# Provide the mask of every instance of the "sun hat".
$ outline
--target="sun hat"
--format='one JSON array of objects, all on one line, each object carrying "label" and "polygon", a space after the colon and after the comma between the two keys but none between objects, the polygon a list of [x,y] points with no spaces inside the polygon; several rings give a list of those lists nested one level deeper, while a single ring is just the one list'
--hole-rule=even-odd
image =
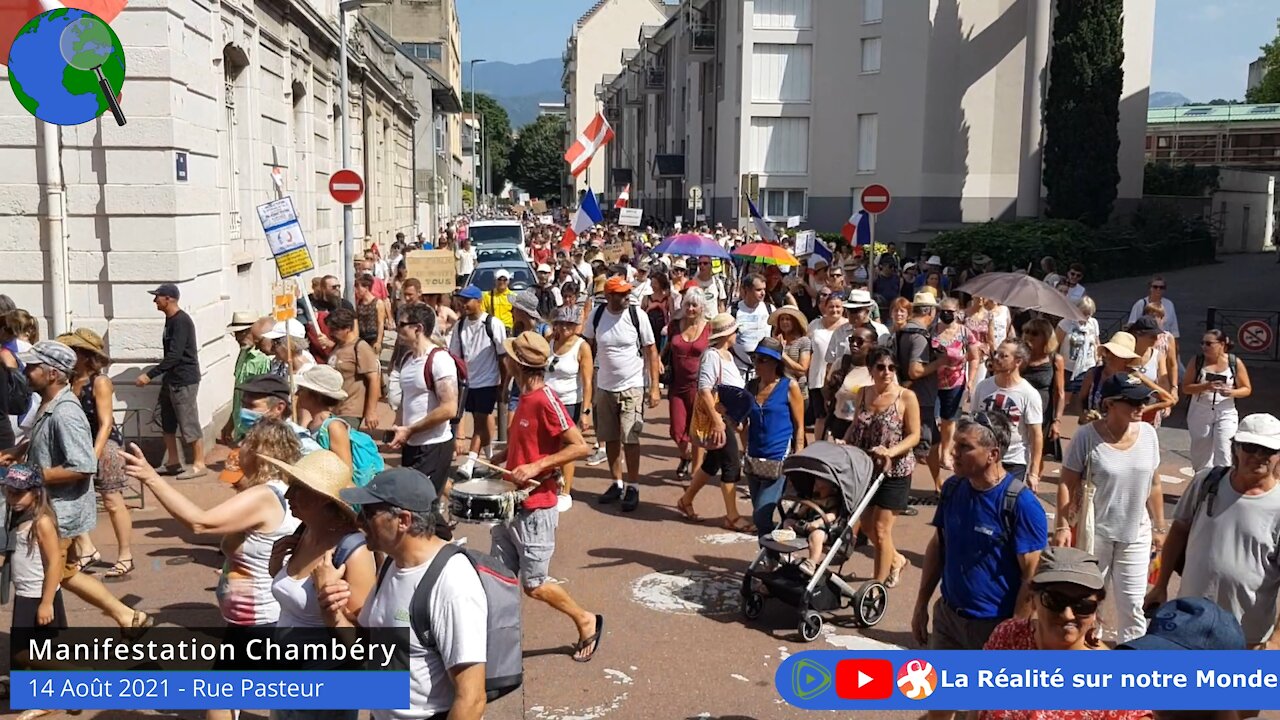
[{"label": "sun hat", "polygon": [[1200,597],[1183,597],[1170,601],[1159,607],[1149,622],[1146,634],[1117,646],[1116,650],[1246,650],[1246,642],[1243,630],[1239,622],[1233,615],[1211,601]]},{"label": "sun hat", "polygon": [[713,340],[721,338],[737,332],[738,326],[735,318],[730,313],[719,313],[711,320],[710,329],[709,340]]},{"label": "sun hat", "polygon": [[514,338],[507,338],[504,342],[504,346],[508,355],[518,364],[528,367],[540,368],[547,365],[551,352],[548,342],[541,334],[527,330]]},{"label": "sun hat", "polygon": [[240,330],[247,329],[253,326],[259,318],[255,313],[244,311],[235,311],[227,328],[234,330]]},{"label": "sun hat", "polygon": [[523,312],[531,317],[540,319],[542,317],[539,308],[539,301],[537,293],[532,289],[526,289],[514,295],[511,299],[511,304],[512,308]]},{"label": "sun hat", "polygon": [[682,258],[677,258],[672,264],[672,269],[680,269],[687,270],[687,265],[686,261]]},{"label": "sun hat", "polygon": [[1127,327],[1127,332],[1136,337],[1158,335],[1161,331],[1159,325],[1155,319],[1149,316],[1143,315],[1138,318]]},{"label": "sun hat", "polygon": [[795,322],[799,325],[802,333],[808,333],[808,320],[798,308],[789,305],[778,308],[770,316],[768,322],[770,326],[776,327],[779,319],[784,315],[792,317]]},{"label": "sun hat", "polygon": [[905,272],[909,270],[916,270],[918,266],[916,262],[906,262],[902,267],[902,272]]},{"label": "sun hat", "polygon": [[851,291],[844,303],[845,308],[853,309],[873,306],[875,303],[869,291],[860,289],[856,289]]},{"label": "sun hat", "polygon": [[932,292],[926,292],[922,291],[915,295],[913,301],[913,307],[936,307],[938,304],[936,297]]},{"label": "sun hat", "polygon": [[1041,552],[1040,560],[1032,580],[1036,585],[1045,585],[1053,583],[1068,583],[1081,586],[1093,590],[1104,588],[1105,582],[1096,557],[1078,548],[1049,546]]},{"label": "sun hat", "polygon": [[557,309],[553,322],[557,324],[561,324],[578,325],[582,318],[579,308],[575,306],[567,306]]},{"label": "sun hat", "polygon": [[21,491],[29,490],[35,488],[40,487],[44,484],[42,472],[38,465],[16,464],[5,468],[0,468],[0,486],[6,487]]},{"label": "sun hat", "polygon": [[622,277],[612,277],[607,279],[604,288],[605,294],[630,293],[634,287]]},{"label": "sun hat", "polygon": [[434,509],[436,495],[430,479],[420,471],[410,468],[389,468],[375,475],[366,486],[361,488],[355,487],[344,488],[338,494],[342,501],[356,505],[376,505],[383,502],[415,512],[427,512]]},{"label": "sun hat", "polygon": [[315,364],[296,376],[295,382],[299,388],[305,388],[321,395],[340,401],[348,398],[348,394],[343,388],[343,378],[340,371],[333,367],[325,364]]},{"label": "sun hat", "polygon": [[1257,413],[1246,416],[1239,424],[1237,432],[1233,439],[1234,442],[1244,444],[1256,444],[1274,450],[1280,450],[1280,420],[1271,414],[1263,413]]},{"label": "sun hat", "polygon": [[45,340],[35,343],[30,349],[17,353],[17,359],[28,365],[47,365],[67,373],[73,372],[76,362],[76,356],[73,350],[63,343],[52,340]]},{"label": "sun hat", "polygon": [[161,297],[168,297],[174,299],[180,299],[180,292],[177,286],[172,283],[163,283],[154,290],[147,291],[150,295]]},{"label": "sun hat", "polygon": [[1125,373],[1116,373],[1103,382],[1100,390],[1102,399],[1115,398],[1136,401],[1147,402],[1155,392],[1135,375]]},{"label": "sun hat", "polygon": [[244,477],[244,472],[240,463],[240,449],[237,448],[230,451],[224,463],[223,468],[219,475],[219,480],[224,483],[229,485],[233,485],[241,481]]},{"label": "sun hat", "polygon": [[1128,332],[1120,331],[1112,335],[1108,342],[1100,346],[1117,357],[1130,360],[1136,359],[1139,357],[1135,351],[1136,345],[1136,340],[1134,336]]},{"label": "sun hat", "polygon": [[781,363],[783,355],[781,343],[772,337],[767,337],[760,340],[752,354],[770,358]]},{"label": "sun hat", "polygon": [[925,264],[927,265],[936,266],[940,267],[943,263],[939,255],[934,255],[929,257]]},{"label": "sun hat", "polygon": [[57,341],[73,349],[79,348],[93,353],[103,358],[107,357],[103,340],[97,333],[87,328],[79,328],[73,332],[58,336]]},{"label": "sun hat", "polygon": [[286,463],[264,455],[259,455],[259,459],[274,465],[284,473],[286,482],[291,485],[297,483],[331,500],[342,510],[353,517],[356,511],[340,496],[342,490],[356,487],[352,480],[352,468],[332,451],[320,449],[311,452],[303,457],[295,464]]},{"label": "sun hat", "polygon": [[263,334],[262,338],[271,340],[280,339],[287,336],[297,338],[303,338],[306,334],[305,326],[301,322],[296,319],[288,319],[290,320],[276,322],[270,331]]},{"label": "sun hat", "polygon": [[483,291],[478,287],[474,285],[468,285],[468,286],[456,292],[455,296],[466,299],[477,300],[481,300],[483,296]]}]

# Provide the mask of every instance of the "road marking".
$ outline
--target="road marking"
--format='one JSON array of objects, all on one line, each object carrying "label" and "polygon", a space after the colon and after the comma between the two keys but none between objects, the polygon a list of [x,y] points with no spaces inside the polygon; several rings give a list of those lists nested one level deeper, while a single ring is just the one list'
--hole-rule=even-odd
[{"label": "road marking", "polygon": [[613,682],[614,684],[621,685],[630,685],[634,683],[633,678],[621,671],[607,668],[603,671]]},{"label": "road marking", "polygon": [[704,544],[715,545],[725,545],[734,544],[753,543],[757,542],[757,535],[734,532],[725,532],[699,536],[698,541]]},{"label": "road marking", "polygon": [[859,635],[843,635],[839,634],[828,626],[824,626],[823,633],[824,638],[828,644],[847,650],[876,651],[885,651],[904,650],[904,647],[882,642]]},{"label": "road marking", "polygon": [[611,701],[581,710],[577,710],[565,707],[548,708],[544,706],[533,706],[528,709],[528,713],[536,720],[597,720],[618,709],[630,697],[627,692],[614,697]]},{"label": "road marking", "polygon": [[785,660],[790,657],[791,654],[788,648],[784,646],[779,646],[779,660]]},{"label": "road marking", "polygon": [[1185,478],[1170,475],[1160,474],[1161,483],[1177,485],[1186,482]]},{"label": "road marking", "polygon": [[735,673],[730,675],[730,677],[740,681],[750,683],[750,680],[744,676]]},{"label": "road marking", "polygon": [[632,600],[658,612],[687,615],[712,615],[733,613],[739,611],[741,583],[732,576],[698,570],[649,573],[635,580],[630,587]]}]

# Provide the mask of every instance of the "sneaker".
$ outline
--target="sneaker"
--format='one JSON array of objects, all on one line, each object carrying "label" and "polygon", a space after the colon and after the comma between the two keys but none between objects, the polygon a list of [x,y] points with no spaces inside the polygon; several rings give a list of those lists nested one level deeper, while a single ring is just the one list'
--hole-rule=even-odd
[{"label": "sneaker", "polygon": [[637,509],[639,502],[639,494],[638,489],[634,486],[630,486],[626,488],[621,504],[621,510],[624,512],[631,512]]},{"label": "sneaker", "polygon": [[596,466],[607,461],[607,454],[604,448],[600,447],[595,450],[587,459],[587,465],[592,466]]},{"label": "sneaker", "polygon": [[623,494],[623,488],[619,486],[615,483],[611,483],[608,489],[598,499],[598,504],[612,504],[618,502]]},{"label": "sneaker", "polygon": [[690,475],[689,470],[691,463],[690,459],[681,459],[676,471],[676,478],[682,480],[688,479]]},{"label": "sneaker", "polygon": [[474,463],[468,462],[464,462],[463,464],[459,465],[455,472],[455,475],[464,482],[468,480],[472,479],[475,467]]},{"label": "sneaker", "polygon": [[562,513],[571,509],[573,502],[572,496],[568,494],[563,494],[558,496],[557,501],[557,510]]}]

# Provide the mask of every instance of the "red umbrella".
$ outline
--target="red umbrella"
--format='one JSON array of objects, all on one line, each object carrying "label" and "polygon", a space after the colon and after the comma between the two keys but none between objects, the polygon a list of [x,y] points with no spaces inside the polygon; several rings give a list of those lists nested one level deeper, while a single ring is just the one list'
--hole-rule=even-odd
[{"label": "red umbrella", "polygon": [[72,8],[82,10],[96,15],[109,23],[113,21],[127,5],[127,0],[66,0],[62,2],[55,0],[0,0],[0,63],[7,65],[8,58],[12,43],[17,34],[26,23],[41,13],[61,8]]}]

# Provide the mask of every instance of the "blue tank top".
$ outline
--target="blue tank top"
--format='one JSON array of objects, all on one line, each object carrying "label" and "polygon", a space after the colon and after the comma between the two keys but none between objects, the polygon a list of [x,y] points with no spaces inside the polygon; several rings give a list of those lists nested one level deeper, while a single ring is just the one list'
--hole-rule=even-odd
[{"label": "blue tank top", "polygon": [[[789,401],[789,390],[791,379],[784,376],[779,381],[763,405],[756,403],[753,398],[749,412],[748,442],[747,455],[756,458],[774,460],[780,460],[786,457],[793,435],[793,431]],[[752,380],[753,387],[758,388],[757,381]]]}]

